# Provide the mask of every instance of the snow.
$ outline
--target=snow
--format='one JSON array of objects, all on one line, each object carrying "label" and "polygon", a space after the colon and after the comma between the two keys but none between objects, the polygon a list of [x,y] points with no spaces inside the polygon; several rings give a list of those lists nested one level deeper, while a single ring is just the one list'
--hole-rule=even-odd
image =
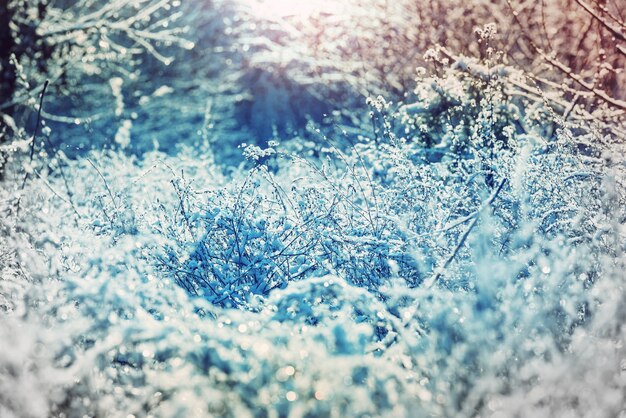
[{"label": "snow", "polygon": [[[483,54],[460,55],[437,47],[400,70],[378,42],[396,27],[407,44],[427,42],[413,32],[411,2],[372,1],[369,7],[354,3],[255,1],[191,4],[177,16],[193,28],[186,33],[197,47],[187,52],[164,44],[187,45],[161,3],[148,1],[142,13],[118,1],[84,15],[78,22],[90,22],[110,7],[118,37],[102,32],[80,32],[86,68],[70,60],[68,77],[79,92],[70,99],[58,93],[45,97],[44,109],[51,114],[67,112],[81,117],[76,125],[47,120],[30,158],[31,143],[20,118],[3,116],[11,139],[0,144],[7,160],[0,195],[0,417],[94,416],[222,417],[621,416],[626,405],[624,264],[626,207],[624,151],[613,112],[569,107],[570,91],[532,86],[524,71],[487,47],[502,35],[489,16],[476,25]],[[101,58],[88,53],[92,35],[119,59],[95,78],[92,64]],[[54,7],[41,30],[66,28],[65,14],[87,13],[70,7],[67,12]],[[133,48],[124,43],[125,37],[144,39]],[[369,52],[378,62],[355,57]]]}]

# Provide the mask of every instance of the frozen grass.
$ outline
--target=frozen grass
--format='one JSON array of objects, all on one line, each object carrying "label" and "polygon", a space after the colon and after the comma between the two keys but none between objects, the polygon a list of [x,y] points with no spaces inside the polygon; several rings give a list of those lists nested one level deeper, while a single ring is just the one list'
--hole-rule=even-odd
[{"label": "frozen grass", "polygon": [[[414,113],[379,100],[371,105],[379,129],[371,140],[352,147],[334,146],[334,139],[321,139],[320,158],[306,158],[277,143],[245,148],[252,167],[224,179],[211,159],[198,159],[198,149],[183,148],[177,157],[152,152],[140,160],[114,152],[94,152],[82,161],[57,160],[64,167],[65,179],[50,167],[35,167],[37,174],[22,191],[5,190],[5,202],[22,195],[18,214],[7,209],[3,223],[9,250],[3,253],[3,335],[15,343],[4,347],[0,377],[2,414],[9,416],[285,416],[618,416],[624,406],[623,285],[623,167],[611,157],[619,145],[602,144],[594,130],[574,131],[553,119],[558,130],[546,137],[545,119],[526,117],[523,124],[507,119],[522,112],[514,95],[491,94],[462,132],[450,131],[446,121],[474,102],[478,79],[451,73],[435,82],[426,78],[416,91],[428,104],[453,94],[458,106]],[[422,116],[439,129],[421,132]],[[492,121],[493,106],[510,110]],[[599,152],[579,151],[586,142]],[[420,131],[409,141],[399,134]]]},{"label": "frozen grass", "polygon": [[[127,151],[151,149],[150,126],[125,103],[135,100],[120,77],[100,89],[113,90],[119,122],[108,126],[120,149],[83,151],[72,160],[47,141],[31,155],[27,135],[17,128],[1,150],[9,159],[0,195],[0,342],[0,417],[150,416],[155,417],[372,417],[494,417],[557,416],[614,417],[626,414],[624,255],[626,209],[620,119],[607,107],[574,106],[568,88],[540,89],[521,69],[511,68],[490,45],[496,35],[493,24],[478,29],[480,60],[457,56],[443,48],[429,50],[421,60],[434,70],[419,69],[414,88],[397,104],[381,96],[368,99],[369,113],[352,106],[371,81],[352,71],[357,62],[366,74],[387,74],[372,90],[403,92],[410,75],[387,70],[385,59],[363,61],[363,48],[337,48],[325,40],[313,62],[331,64],[322,73],[308,73],[311,28],[296,20],[281,27],[268,18],[251,30],[247,20],[220,19],[210,31],[232,29],[239,40],[252,33],[274,33],[275,39],[254,38],[250,63],[235,47],[225,59],[240,67],[222,87],[231,97],[214,108],[230,116],[232,102],[252,101],[238,133],[257,132],[240,151],[248,161],[223,173],[228,161],[215,161],[212,149],[233,145],[206,105],[203,122],[195,121],[198,97],[157,89],[135,99],[153,117],[176,121],[176,115],[157,113],[159,100],[170,100],[167,109],[185,108],[182,124],[157,132],[164,149],[132,156]],[[310,122],[295,139],[271,124],[275,118],[300,125],[321,104],[304,93],[347,106],[320,125]],[[364,21],[373,37],[390,30],[380,21]],[[267,50],[287,51],[289,36],[302,37],[289,55],[269,54]],[[412,32],[404,34],[406,43],[426,41]],[[295,97],[307,103],[294,120]],[[176,137],[201,125],[194,139]],[[354,38],[337,39],[350,46]],[[385,51],[372,50],[375,59]]]}]

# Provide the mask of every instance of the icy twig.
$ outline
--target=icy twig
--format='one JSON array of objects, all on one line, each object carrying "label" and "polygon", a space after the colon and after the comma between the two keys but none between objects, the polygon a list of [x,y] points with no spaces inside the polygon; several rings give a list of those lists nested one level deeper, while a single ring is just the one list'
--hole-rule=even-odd
[{"label": "icy twig", "polygon": [[[503,178],[496,189],[482,205],[479,209],[470,216],[472,220],[466,231],[464,232],[454,250],[442,266],[436,270],[436,274],[430,279],[425,282],[425,286],[429,288],[433,286],[441,277],[447,268],[455,258],[464,244],[467,238],[475,226],[479,218],[479,216],[488,206],[489,208],[501,191],[506,182],[506,178]],[[464,219],[468,221],[468,218]]]}]

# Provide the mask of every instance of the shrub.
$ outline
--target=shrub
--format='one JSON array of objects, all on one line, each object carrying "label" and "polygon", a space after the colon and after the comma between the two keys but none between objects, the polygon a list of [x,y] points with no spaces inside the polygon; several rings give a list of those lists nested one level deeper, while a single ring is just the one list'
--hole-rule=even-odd
[{"label": "shrub", "polygon": [[[372,139],[343,151],[334,142],[350,143],[348,136],[336,142],[321,137],[320,160],[304,158],[276,144],[264,149],[249,145],[244,152],[255,166],[238,185],[200,196],[179,184],[181,232],[176,237],[179,248],[169,248],[161,264],[191,293],[205,295],[209,300],[241,307],[249,294],[268,294],[270,290],[307,276],[332,272],[375,292],[392,276],[400,275],[410,286],[418,286],[428,278],[447,275],[446,282],[453,287],[466,287],[471,280],[467,277],[470,259],[463,242],[485,215],[491,213],[493,228],[492,245],[500,245],[502,254],[515,253],[516,237],[529,228],[543,238],[536,241],[566,239],[573,246],[588,242],[599,222],[609,222],[603,207],[603,181],[608,169],[594,152],[600,148],[597,131],[572,131],[544,101],[527,105],[510,90],[512,80],[523,76],[501,65],[490,70],[470,60],[453,64],[439,76],[424,77],[417,82],[416,103],[395,108],[381,98],[371,102],[376,122]],[[555,130],[545,127],[547,116]],[[423,123],[431,127],[427,132],[419,128]]]}]

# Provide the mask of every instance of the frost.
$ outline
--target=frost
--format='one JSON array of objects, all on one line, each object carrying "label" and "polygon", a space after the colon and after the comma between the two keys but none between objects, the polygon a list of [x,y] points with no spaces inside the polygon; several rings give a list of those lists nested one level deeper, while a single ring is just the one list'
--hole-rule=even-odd
[{"label": "frost", "polygon": [[[626,204],[626,174],[621,89],[619,39],[607,40],[615,7],[592,8],[602,19],[582,42],[571,42],[571,33],[584,34],[592,16],[573,2],[530,4],[518,15],[497,2],[434,1],[429,8],[410,0],[298,4],[279,1],[218,1],[211,5],[173,1],[80,1],[70,4],[16,2],[12,33],[23,34],[20,52],[10,59],[16,78],[11,115],[0,118],[0,235],[0,417],[88,416],[223,417],[620,416],[626,403],[624,267]],[[543,57],[519,30],[520,25],[538,42],[555,50]],[[42,80],[49,78],[52,88],[41,98]],[[562,48],[576,43],[575,54]],[[40,109],[42,122],[33,126]]]},{"label": "frost", "polygon": [[478,27],[474,29],[474,32],[478,35],[480,40],[488,40],[493,38],[497,33],[497,27],[496,23],[491,22],[493,23],[488,23],[486,24],[482,27]]},{"label": "frost", "polygon": [[258,161],[262,160],[274,154],[275,154],[275,150],[271,147],[263,149],[255,145],[246,145],[244,147],[243,154],[246,158],[251,160]]},{"label": "frost", "polygon": [[115,135],[114,141],[119,144],[122,149],[128,147],[131,141],[131,137],[132,121],[128,119],[122,121]]},{"label": "frost", "polygon": [[164,85],[156,89],[152,94],[153,97],[159,97],[164,96],[170,94],[174,91],[172,87]]},{"label": "frost", "polygon": [[114,77],[109,80],[109,84],[111,88],[113,96],[115,100],[115,115],[119,117],[123,114],[124,108],[124,99],[122,94],[122,90],[123,80],[121,77]]}]

